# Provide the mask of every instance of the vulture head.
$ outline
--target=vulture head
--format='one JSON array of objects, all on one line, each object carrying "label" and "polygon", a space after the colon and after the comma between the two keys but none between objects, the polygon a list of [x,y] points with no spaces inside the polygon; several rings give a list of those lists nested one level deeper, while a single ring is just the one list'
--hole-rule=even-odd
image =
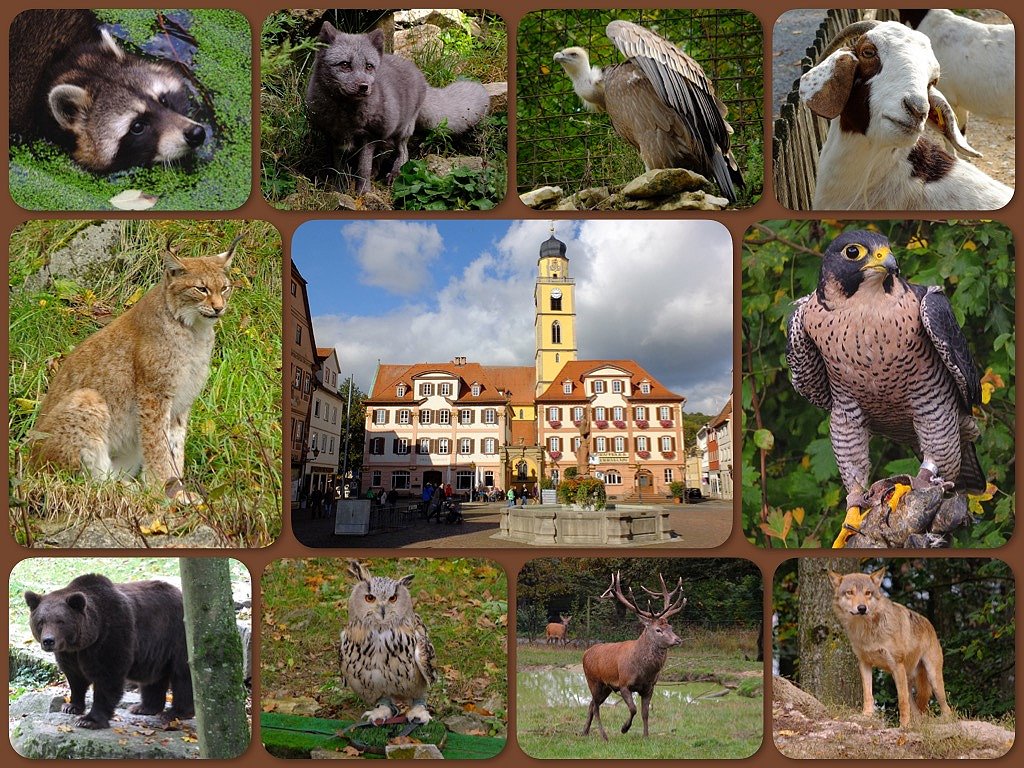
[{"label": "vulture head", "polygon": [[604,111],[604,91],[601,68],[595,66],[591,67],[587,51],[580,47],[569,47],[554,54],[554,60],[560,64],[572,82],[574,91],[581,100],[586,108],[591,111]]}]

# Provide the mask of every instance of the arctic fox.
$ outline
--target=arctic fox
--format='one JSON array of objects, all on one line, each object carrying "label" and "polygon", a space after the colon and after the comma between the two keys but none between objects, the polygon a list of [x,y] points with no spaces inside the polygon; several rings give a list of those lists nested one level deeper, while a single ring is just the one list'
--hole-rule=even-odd
[{"label": "arctic fox", "polygon": [[335,167],[339,168],[348,155],[357,153],[358,194],[364,193],[370,185],[373,157],[377,149],[394,148],[397,153],[386,181],[392,183],[409,156],[407,144],[414,131],[436,128],[446,119],[448,130],[455,134],[464,132],[476,124],[486,113],[489,102],[488,92],[481,84],[470,81],[458,81],[442,89],[430,87],[415,64],[399,56],[383,53],[384,35],[379,29],[367,34],[340,33],[330,22],[324,21],[318,39],[326,45],[317,52],[306,95],[306,104],[311,122],[326,133],[331,140]]},{"label": "arctic fox", "polygon": [[12,22],[10,33],[10,135],[30,139],[45,137],[66,149],[80,166],[97,173],[106,173],[131,167],[167,163],[189,155],[206,141],[206,128],[186,115],[189,105],[186,84],[174,64],[167,61],[153,61],[125,52],[106,29],[101,29],[93,12],[79,9],[42,9],[22,11]]}]

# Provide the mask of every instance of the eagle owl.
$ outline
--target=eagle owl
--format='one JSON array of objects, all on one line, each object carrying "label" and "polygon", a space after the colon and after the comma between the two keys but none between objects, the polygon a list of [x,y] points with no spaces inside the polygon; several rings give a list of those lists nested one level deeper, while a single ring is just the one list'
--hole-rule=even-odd
[{"label": "eagle owl", "polygon": [[407,585],[414,579],[411,574],[398,580],[374,575],[357,560],[349,560],[348,572],[357,580],[349,599],[348,622],[341,632],[339,652],[342,682],[373,707],[362,716],[377,726],[400,712],[396,698],[410,703],[406,716],[412,722],[427,723],[431,718],[426,706],[426,691],[436,679],[434,664],[435,653],[422,621],[414,609]]}]

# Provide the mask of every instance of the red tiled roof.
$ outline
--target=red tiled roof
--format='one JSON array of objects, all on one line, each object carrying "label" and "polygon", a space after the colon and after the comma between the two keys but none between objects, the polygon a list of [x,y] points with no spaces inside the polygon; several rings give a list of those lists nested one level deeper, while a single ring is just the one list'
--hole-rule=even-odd
[{"label": "red tiled roof", "polygon": [[[685,397],[672,392],[662,385],[650,374],[633,360],[577,360],[566,363],[555,377],[546,391],[536,398],[538,403],[549,402],[589,402],[590,398],[586,393],[582,381],[589,375],[599,369],[609,367],[619,368],[628,374],[631,384],[632,395],[626,399],[635,401],[685,402]],[[564,394],[563,383],[566,379],[574,382],[573,394]],[[642,394],[639,389],[639,384],[646,379],[652,387],[649,394]]]},{"label": "red tiled roof", "polygon": [[516,404],[532,404],[534,400],[535,378],[535,368],[531,366],[483,366],[484,372],[488,375],[498,388],[511,393],[511,403]]},{"label": "red tiled roof", "polygon": [[721,411],[711,422],[711,426],[715,428],[729,421],[732,416],[732,397],[731,394],[726,404]]},{"label": "red tiled roof", "polygon": [[[468,404],[503,403],[507,400],[504,395],[499,393],[500,388],[488,374],[483,366],[477,363],[458,364],[450,363],[419,363],[411,365],[379,365],[372,392],[365,402],[374,403],[414,403],[419,399],[414,397],[413,384],[415,378],[424,374],[441,372],[460,378],[460,395],[456,402]],[[471,387],[475,382],[481,385],[480,396],[472,397]],[[404,383],[407,388],[403,398],[396,395],[398,383]]]}]

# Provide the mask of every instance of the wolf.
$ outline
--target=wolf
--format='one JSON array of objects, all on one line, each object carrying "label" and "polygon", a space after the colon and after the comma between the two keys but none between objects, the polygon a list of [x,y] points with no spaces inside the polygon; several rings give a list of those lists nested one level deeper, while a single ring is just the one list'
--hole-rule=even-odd
[{"label": "wolf", "polygon": [[[859,663],[863,693],[863,714],[869,716],[873,714],[872,669],[877,667],[889,672],[893,677],[897,688],[900,726],[906,728],[915,714],[926,712],[933,689],[943,717],[951,716],[943,681],[943,653],[933,626],[925,617],[887,598],[881,591],[885,567],[868,574],[862,573],[839,574],[829,570],[828,575],[834,590],[833,608],[837,617],[847,634]],[[915,687],[915,698],[912,705],[910,684]]]},{"label": "wolf", "polygon": [[206,141],[206,128],[186,115],[189,104],[185,81],[172,63],[145,59],[125,52],[90,11],[79,9],[24,10],[12,22],[10,33],[10,135],[26,139],[45,138],[64,148],[78,164],[90,171],[103,174],[131,167],[173,162],[190,154]]},{"label": "wolf", "polygon": [[386,181],[391,184],[408,158],[408,142],[415,130],[435,129],[446,121],[447,129],[454,134],[463,133],[475,125],[486,113],[489,103],[488,93],[480,83],[461,80],[441,89],[428,86],[425,77],[414,63],[402,57],[383,53],[384,36],[380,28],[364,35],[339,32],[330,22],[324,21],[317,40],[323,45],[316,55],[306,93],[306,106],[311,123],[328,135],[332,145],[334,166],[339,169],[348,155],[357,154],[357,195],[369,188],[374,154],[378,147],[395,149],[396,155]]}]

